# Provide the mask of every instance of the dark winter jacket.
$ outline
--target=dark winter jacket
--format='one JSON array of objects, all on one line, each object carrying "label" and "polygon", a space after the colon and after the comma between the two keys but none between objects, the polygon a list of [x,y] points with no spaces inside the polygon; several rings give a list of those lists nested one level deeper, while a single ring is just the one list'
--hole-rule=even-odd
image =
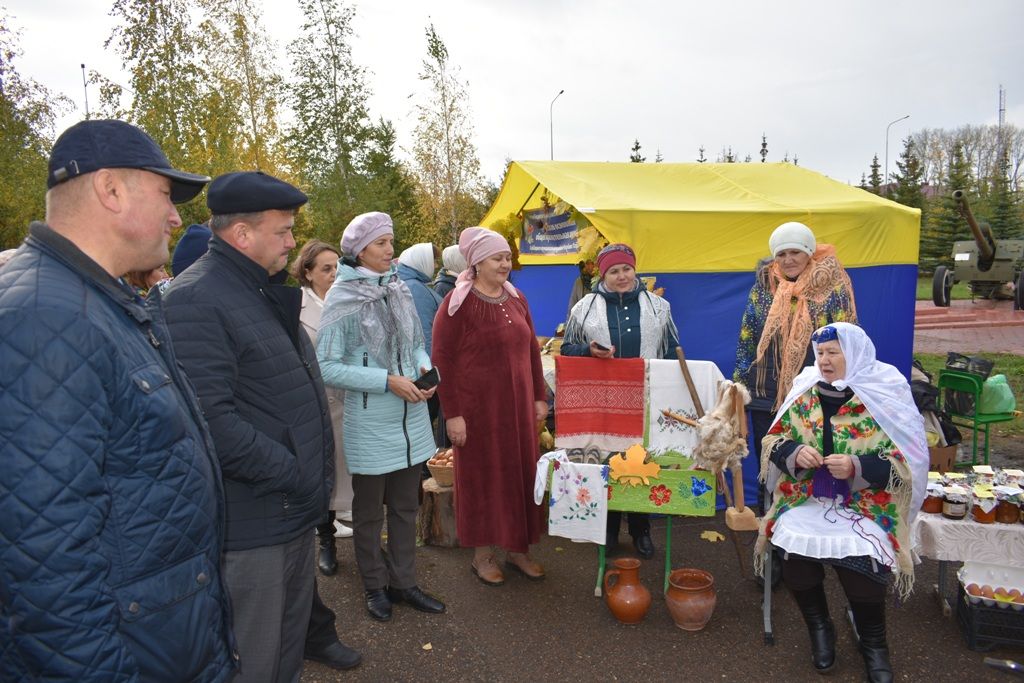
[{"label": "dark winter jacket", "polygon": [[454,289],[457,279],[458,273],[453,273],[443,268],[439,272],[432,286],[435,293],[443,300],[446,295]]},{"label": "dark winter jacket", "polygon": [[161,312],[158,292],[145,303],[70,242],[38,222],[18,254],[0,273],[0,681],[223,681],[234,675],[228,598],[219,573],[224,518],[223,495],[213,445],[191,386],[178,367]]},{"label": "dark winter jacket", "polygon": [[269,284],[266,270],[215,235],[209,243],[209,251],[172,282],[164,295],[166,314],[176,351],[196,389],[210,427],[222,468],[227,501],[227,550],[241,550],[280,544],[294,539],[323,520],[333,482],[333,436],[328,407],[314,349],[300,325],[301,289]]}]

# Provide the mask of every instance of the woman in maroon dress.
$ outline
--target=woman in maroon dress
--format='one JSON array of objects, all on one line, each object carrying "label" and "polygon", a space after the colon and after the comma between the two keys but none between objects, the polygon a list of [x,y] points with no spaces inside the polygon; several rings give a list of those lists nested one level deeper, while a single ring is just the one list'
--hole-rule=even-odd
[{"label": "woman in maroon dress", "polygon": [[533,485],[538,458],[538,423],[546,417],[548,409],[538,344],[525,296],[507,281],[512,264],[510,248],[502,236],[485,228],[474,227],[463,230],[458,245],[468,264],[443,302],[434,320],[432,360],[442,376],[438,389],[449,437],[455,449],[456,507],[457,535],[462,546],[475,548],[472,570],[487,585],[501,585],[505,578],[495,558],[492,545],[507,550],[506,566],[536,581],[544,577],[543,567],[529,556],[529,546],[537,542],[544,525],[544,509],[533,502]]}]

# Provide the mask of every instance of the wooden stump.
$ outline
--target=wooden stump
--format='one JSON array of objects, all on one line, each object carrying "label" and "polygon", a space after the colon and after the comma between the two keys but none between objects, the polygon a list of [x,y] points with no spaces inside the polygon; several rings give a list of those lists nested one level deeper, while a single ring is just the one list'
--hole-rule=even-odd
[{"label": "wooden stump", "polygon": [[423,482],[423,499],[418,513],[417,526],[418,535],[424,544],[445,547],[458,547],[454,504],[453,487],[439,485],[435,479],[431,477]]}]

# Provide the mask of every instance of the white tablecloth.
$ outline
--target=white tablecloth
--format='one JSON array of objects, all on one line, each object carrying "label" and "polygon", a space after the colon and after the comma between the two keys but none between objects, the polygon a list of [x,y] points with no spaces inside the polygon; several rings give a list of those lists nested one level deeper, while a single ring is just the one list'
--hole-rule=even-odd
[{"label": "white tablecloth", "polygon": [[942,561],[977,561],[1001,565],[1024,566],[1024,524],[981,524],[968,520],[950,520],[939,514],[922,513],[917,514],[914,524],[913,536],[917,554],[932,559]]}]

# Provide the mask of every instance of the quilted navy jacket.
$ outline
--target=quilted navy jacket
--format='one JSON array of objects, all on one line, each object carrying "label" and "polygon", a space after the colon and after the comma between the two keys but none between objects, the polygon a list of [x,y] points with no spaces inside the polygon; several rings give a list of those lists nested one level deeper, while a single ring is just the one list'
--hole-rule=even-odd
[{"label": "quilted navy jacket", "polygon": [[0,681],[223,681],[235,674],[229,604],[219,573],[224,517],[221,482],[209,435],[190,385],[179,370],[161,314],[158,296],[147,305],[65,239],[40,223],[34,223],[24,246],[0,272]]},{"label": "quilted navy jacket", "polygon": [[226,550],[242,550],[284,543],[293,540],[325,519],[333,480],[333,430],[317,359],[310,340],[300,325],[301,289],[269,284],[267,271],[214,234],[207,253],[171,282],[164,295],[166,313],[177,354],[197,392],[209,424],[222,468],[227,502]]}]

